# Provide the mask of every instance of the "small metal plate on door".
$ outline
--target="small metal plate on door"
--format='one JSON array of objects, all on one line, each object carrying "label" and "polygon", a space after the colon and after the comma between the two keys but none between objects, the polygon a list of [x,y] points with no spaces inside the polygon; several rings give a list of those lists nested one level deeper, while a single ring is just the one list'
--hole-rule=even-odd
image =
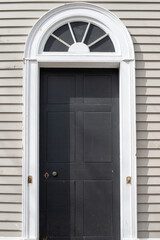
[{"label": "small metal plate on door", "polygon": [[47,180],[49,176],[49,174],[47,172],[44,174],[44,176]]}]

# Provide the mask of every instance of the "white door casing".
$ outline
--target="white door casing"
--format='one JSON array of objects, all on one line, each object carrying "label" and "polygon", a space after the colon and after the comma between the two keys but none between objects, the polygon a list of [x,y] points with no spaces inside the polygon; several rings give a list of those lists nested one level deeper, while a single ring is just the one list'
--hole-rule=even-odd
[{"label": "white door casing", "polygon": [[[119,110],[120,118],[120,190],[121,239],[137,239],[137,204],[136,181],[136,122],[135,118],[136,114],[135,105],[135,61],[133,45],[131,38],[126,28],[123,24],[114,14],[109,11],[93,5],[85,3],[75,3],[73,4],[68,4],[52,10],[45,14],[34,26],[27,40],[24,58],[24,125],[23,134],[24,142],[23,171],[23,239],[39,239],[39,90],[40,86],[39,81],[40,77],[39,72],[40,67],[81,68],[119,68],[119,86],[120,106]],[[64,23],[72,20],[75,21],[91,21],[109,33],[115,47],[115,53],[92,53],[52,52],[44,53],[43,48],[49,36],[56,28]],[[131,184],[126,184],[126,177],[131,175],[132,179]],[[27,179],[30,174],[33,178],[33,182],[28,184]]]}]

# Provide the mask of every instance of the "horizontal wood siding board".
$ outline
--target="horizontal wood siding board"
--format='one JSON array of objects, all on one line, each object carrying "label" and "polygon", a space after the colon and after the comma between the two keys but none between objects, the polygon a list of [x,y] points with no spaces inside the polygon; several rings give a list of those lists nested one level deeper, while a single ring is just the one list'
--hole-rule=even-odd
[{"label": "horizontal wood siding board", "polygon": [[[17,195],[13,194],[0,194],[0,200],[1,198],[0,202],[3,203],[22,203],[22,195],[20,194],[15,194]],[[2,219],[1,220],[2,222]]]},{"label": "horizontal wood siding board", "polygon": [[0,203],[0,212],[16,212],[16,213],[20,212],[21,214],[22,210],[22,204],[16,203]]},{"label": "horizontal wood siding board", "polygon": [[[20,149],[21,148],[22,150],[22,140],[0,140],[0,149],[9,149],[7,148],[12,149]],[[14,130],[16,129],[11,129]],[[1,125],[1,121],[0,123]]]},{"label": "horizontal wood siding board", "polygon": [[[155,166],[157,167],[151,167],[145,166],[147,167],[138,167],[137,172],[139,177],[140,175],[141,177],[144,176],[144,177],[149,176],[154,176],[155,178],[155,176],[159,177],[159,175],[160,167]],[[139,187],[138,186],[139,193],[142,193],[142,189],[141,191]],[[147,193],[148,195],[148,192]]]},{"label": "horizontal wood siding board", "polygon": [[0,166],[0,175],[3,176],[22,176],[22,167],[14,167],[16,166],[12,167],[8,167]]},{"label": "horizontal wood siding board", "polygon": [[[22,96],[0,96],[0,104],[22,104],[23,103]],[[8,81],[8,85],[10,86],[12,86],[10,85],[14,83],[9,83]],[[15,87],[15,84],[14,85]]]},{"label": "horizontal wood siding board", "polygon": [[[0,166],[4,166],[2,167],[6,166],[8,167],[11,166],[9,167],[19,166],[17,167],[22,166],[22,158],[14,158],[16,157],[12,158],[5,158],[7,157],[3,158],[1,156],[0,161]],[[17,143],[16,148],[18,148],[18,144]],[[19,141],[17,142],[21,142],[23,141]],[[9,142],[8,139],[7,142]],[[12,140],[9,141],[12,142]]]},{"label": "horizontal wood siding board", "polygon": [[144,140],[138,140],[137,143],[137,148],[140,149],[159,149],[160,147],[160,140],[158,141],[154,140],[150,141]]},{"label": "horizontal wood siding board", "polygon": [[158,104],[156,105],[160,104],[160,97],[158,96],[137,96],[136,100],[137,104]]},{"label": "horizontal wood siding board", "polygon": [[[20,45],[20,43],[16,44],[17,43],[13,44],[15,43],[9,43],[3,44],[5,43],[1,44],[0,45],[0,50],[1,54],[3,52],[17,52],[15,53],[22,52],[20,53],[24,52],[25,48],[25,43],[21,43]],[[15,60],[14,61],[13,59],[14,63],[16,63]]]},{"label": "horizontal wood siding board", "polygon": [[[156,10],[154,11],[160,10],[160,7],[158,2],[154,2],[150,3],[149,1],[147,4],[147,1],[143,3],[139,1],[135,2],[131,1],[127,1],[129,2],[129,4],[125,4],[128,2],[120,1],[107,1],[109,2],[103,1],[99,1],[99,6],[104,7],[112,11],[113,10],[124,10],[133,11],[149,10]],[[58,2],[63,2],[61,1],[54,1],[48,2],[50,1],[43,2],[37,1],[37,3],[36,4],[34,0],[32,3],[33,4],[28,4],[28,2],[18,3],[20,4],[15,4],[12,2],[9,4],[4,4],[6,3],[1,4],[1,11],[25,11],[37,11],[41,10],[43,11],[47,11],[58,6],[60,6],[63,4],[58,4]],[[95,1],[91,1],[92,2],[97,2]],[[87,1],[87,2],[91,2],[89,1]]]},{"label": "horizontal wood siding board", "polygon": [[160,212],[160,204],[138,204],[138,213],[153,213]]},{"label": "horizontal wood siding board", "polygon": [[[12,185],[21,185],[22,183],[22,176],[0,176],[0,185],[9,185],[7,184]],[[1,199],[0,197],[0,201],[1,203]]]},{"label": "horizontal wood siding board", "polygon": [[158,213],[139,213],[138,216],[138,221],[141,222],[151,222],[160,221],[160,214]]},{"label": "horizontal wood siding board", "polygon": [[[44,0],[0,0],[0,3],[19,3],[17,4],[22,3],[46,3],[46,1]],[[112,3],[126,3],[126,4],[134,2],[132,3],[144,3],[149,2],[150,4],[150,0],[110,0],[107,2]],[[75,0],[68,0],[70,1],[62,0],[47,0],[47,2],[57,3],[61,2],[62,3],[71,2],[75,2]],[[93,3],[97,3],[97,0],[89,0],[86,2]],[[106,3],[106,0],[99,0],[98,2],[99,4],[102,3]],[[154,0],[151,2],[155,3],[159,3],[159,0]],[[84,2],[83,0],[79,0],[79,2]]]},{"label": "horizontal wood siding board", "polygon": [[14,121],[18,122],[22,122],[23,119],[22,114],[23,113],[0,113],[0,122],[5,122],[3,121],[10,122]]},{"label": "horizontal wood siding board", "polygon": [[22,233],[21,230],[17,231],[18,230],[12,231],[14,230],[4,230],[6,231],[2,230],[1,229],[0,234],[3,238],[4,237],[9,237],[7,238],[12,237],[18,238],[16,237],[21,237]]},{"label": "horizontal wood siding board", "polygon": [[141,186],[146,185],[160,185],[160,178],[158,177],[150,177],[146,176],[148,177],[142,176],[140,178],[140,175],[137,179],[138,186],[143,185]]},{"label": "horizontal wood siding board", "polygon": [[149,194],[151,195],[145,194],[147,195],[143,194],[138,194],[137,199],[138,203],[142,203],[143,204],[148,203],[152,204],[154,203],[157,204],[155,203],[159,204],[160,200],[160,195],[153,195]]},{"label": "horizontal wood siding board", "polygon": [[[146,89],[144,87],[147,87],[148,90],[148,87],[153,87],[151,88],[156,87],[160,87],[160,79],[144,78],[137,78],[136,81],[137,91],[137,95],[142,93],[139,91],[143,90],[142,88],[144,88],[144,89],[145,90],[142,92],[143,96],[146,96],[147,94],[147,92],[144,92]],[[155,94],[153,93],[153,97]],[[149,90],[151,91],[151,90],[150,88]],[[142,87],[140,88],[137,87]],[[152,89],[152,91],[153,90],[155,89]],[[152,92],[150,93],[151,94]]]},{"label": "horizontal wood siding board", "polygon": [[22,223],[18,222],[0,222],[0,231],[3,230],[10,230],[8,231],[13,230],[15,231],[16,230],[22,230]]},{"label": "horizontal wood siding board", "polygon": [[160,163],[159,159],[151,158],[138,158],[137,165],[139,167],[146,167],[144,168],[148,167],[146,168],[153,167],[157,167],[155,168],[159,167],[160,169]]}]

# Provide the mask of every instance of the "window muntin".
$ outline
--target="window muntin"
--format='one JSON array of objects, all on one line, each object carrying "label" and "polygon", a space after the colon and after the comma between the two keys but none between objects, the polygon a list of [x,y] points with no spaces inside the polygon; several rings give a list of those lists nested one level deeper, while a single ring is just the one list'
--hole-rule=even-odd
[{"label": "window muntin", "polygon": [[46,43],[44,48],[44,52],[78,52],[82,53],[87,52],[115,52],[115,49],[112,41],[110,38],[108,33],[107,33],[99,27],[89,22],[77,21],[73,22],[69,22],[60,27],[53,32],[49,37]]}]

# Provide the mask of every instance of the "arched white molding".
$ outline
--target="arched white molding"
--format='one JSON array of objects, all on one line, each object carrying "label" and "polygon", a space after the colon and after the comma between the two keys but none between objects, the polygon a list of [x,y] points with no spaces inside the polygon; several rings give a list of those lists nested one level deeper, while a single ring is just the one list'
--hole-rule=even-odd
[{"label": "arched white molding", "polygon": [[41,18],[35,25],[31,31],[27,40],[24,57],[29,58],[35,59],[38,55],[42,53],[44,45],[50,34],[58,27],[64,23],[73,20],[82,20],[91,21],[95,23],[108,32],[109,32],[111,38],[115,46],[116,50],[116,54],[106,54],[110,56],[116,55],[120,57],[120,56],[127,60],[130,59],[134,60],[134,53],[133,44],[130,36],[126,28],[120,20],[114,14],[109,11],[105,9],[100,8],[94,5],[81,3],[75,3],[73,4],[68,4],[50,11]]},{"label": "arched white molding", "polygon": [[[111,12],[93,5],[84,3],[74,3],[65,5],[50,11],[43,16],[34,26],[27,40],[24,57],[24,144],[23,173],[24,177],[23,188],[23,239],[39,239],[39,67],[74,67],[115,68],[119,68],[119,85],[120,107],[119,113],[120,117],[120,179],[121,225],[121,239],[128,240],[137,238],[137,216],[136,173],[136,148],[135,93],[135,64],[133,44],[130,36],[126,28],[120,20]],[[115,53],[86,53],[76,54],[71,52],[63,53],[43,53],[43,48],[46,41],[51,32],[59,26],[68,21],[73,20],[82,20],[91,21],[108,32],[115,46]],[[33,176],[33,184],[28,184],[26,180],[29,175]],[[126,176],[132,176],[132,184],[126,184]]]}]

